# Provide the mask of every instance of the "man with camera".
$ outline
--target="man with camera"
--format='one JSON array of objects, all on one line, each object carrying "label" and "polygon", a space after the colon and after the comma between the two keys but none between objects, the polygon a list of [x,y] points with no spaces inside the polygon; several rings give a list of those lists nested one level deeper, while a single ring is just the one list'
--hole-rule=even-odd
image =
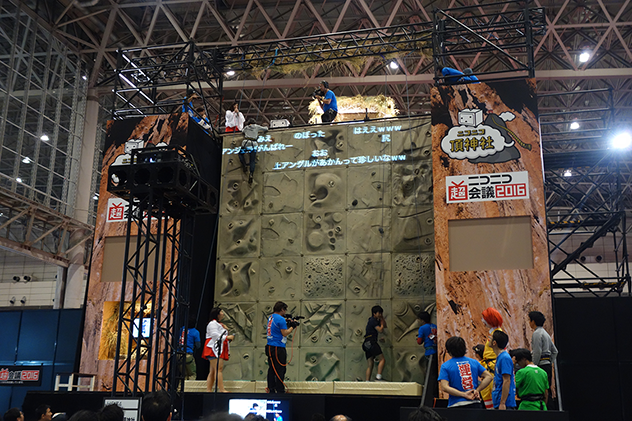
[{"label": "man with camera", "polygon": [[332,90],[329,89],[329,83],[323,80],[323,81],[319,83],[318,88],[319,89],[314,92],[313,96],[318,100],[320,105],[324,112],[321,118],[323,123],[332,122],[337,115],[337,100],[335,95]]},{"label": "man with camera", "polygon": [[277,301],[273,308],[273,314],[268,318],[267,327],[267,344],[265,348],[265,352],[268,359],[268,366],[267,384],[269,393],[285,393],[285,386],[283,382],[285,376],[287,363],[287,355],[286,348],[287,336],[295,330],[299,322],[293,319],[286,320],[287,304],[281,301]]}]

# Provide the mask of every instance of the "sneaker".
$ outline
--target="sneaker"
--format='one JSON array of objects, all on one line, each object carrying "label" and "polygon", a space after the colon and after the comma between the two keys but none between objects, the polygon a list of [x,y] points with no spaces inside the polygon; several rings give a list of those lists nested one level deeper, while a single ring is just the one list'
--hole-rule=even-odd
[{"label": "sneaker", "polygon": [[250,184],[251,185],[253,181],[253,174],[251,173],[248,180],[248,184]]}]

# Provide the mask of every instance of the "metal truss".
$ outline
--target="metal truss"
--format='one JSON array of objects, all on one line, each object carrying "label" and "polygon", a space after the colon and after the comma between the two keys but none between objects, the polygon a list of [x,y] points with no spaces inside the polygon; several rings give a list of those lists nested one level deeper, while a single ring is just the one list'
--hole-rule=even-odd
[{"label": "metal truss", "polygon": [[[535,77],[533,49],[535,36],[542,36],[546,27],[544,8],[531,7],[532,2],[526,1],[522,10],[508,10],[504,7],[515,2],[488,3],[467,7],[462,7],[445,10],[436,9],[433,13],[433,55],[436,73],[440,75],[442,66],[452,67],[459,56],[471,57],[473,53],[489,54],[496,57],[496,66],[478,66],[475,73],[480,79],[491,80],[485,75],[493,75],[504,80],[517,77]],[[439,83],[455,83],[448,78],[437,77]]]},{"label": "metal truss", "polygon": [[47,262],[56,265],[66,267],[70,266],[69,253],[80,247],[91,247],[90,241],[92,237],[93,227],[82,223],[36,202],[18,196],[13,192],[0,186],[0,246]]},{"label": "metal truss", "polygon": [[[218,50],[207,51],[201,50],[192,41],[183,44],[167,45],[160,47],[120,50],[117,57],[117,67],[114,78],[112,116],[114,118],[162,114],[170,114],[183,108],[197,116],[202,117],[188,104],[194,93],[198,96],[208,116],[219,113],[222,97],[222,66],[223,58]],[[159,98],[160,89],[176,85],[184,91],[185,96]],[[212,121],[209,121],[213,132],[217,131]],[[214,107],[218,102],[220,107]]]},{"label": "metal truss", "polygon": [[[627,238],[629,229],[626,224],[626,207],[630,201],[629,190],[623,186],[622,157],[618,151],[604,151],[586,150],[555,154],[545,159],[546,175],[547,220],[552,286],[554,292],[575,296],[587,293],[597,296],[608,296],[631,292]],[[590,263],[607,263],[613,269],[606,274]],[[592,247],[601,246],[602,252],[591,252]]]}]

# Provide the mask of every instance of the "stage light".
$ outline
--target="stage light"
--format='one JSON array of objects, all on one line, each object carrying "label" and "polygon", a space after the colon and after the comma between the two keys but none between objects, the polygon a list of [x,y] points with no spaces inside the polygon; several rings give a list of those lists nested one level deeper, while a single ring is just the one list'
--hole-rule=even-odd
[{"label": "stage light", "polygon": [[563,174],[565,176],[563,177],[568,177],[572,176],[572,171],[570,169],[566,169]]},{"label": "stage light", "polygon": [[228,70],[226,73],[227,76],[231,77],[235,75],[235,71],[233,70]]},{"label": "stage light", "polygon": [[10,304],[15,304],[16,300],[16,297],[14,296],[9,300]]},{"label": "stage light", "polygon": [[96,193],[93,197],[93,200],[98,200],[99,199],[99,195],[97,194]]},{"label": "stage light", "polygon": [[22,161],[22,162],[26,164],[29,164],[33,161],[28,157],[24,157]]},{"label": "stage light", "polygon": [[395,70],[399,68],[399,66],[397,62],[396,61],[392,61],[389,63],[389,67],[393,70]]},{"label": "stage light", "polygon": [[14,282],[19,282],[21,278],[18,276],[13,276],[13,278],[12,278]]},{"label": "stage light", "polygon": [[88,78],[86,75],[83,75],[82,78],[85,82]]},{"label": "stage light", "polygon": [[18,183],[22,183],[22,179],[19,177],[17,177],[16,180]]},{"label": "stage light", "polygon": [[24,275],[23,278],[25,282],[30,282],[32,278],[30,278],[32,277],[28,275]]},{"label": "stage light", "polygon": [[25,304],[27,300],[26,296],[23,296],[20,301],[22,303],[20,304]]},{"label": "stage light", "polygon": [[578,122],[574,121],[570,124],[570,129],[573,130],[575,130],[579,128],[580,126]]},{"label": "stage light", "polygon": [[632,137],[629,132],[621,132],[614,136],[614,137],[611,142],[611,146],[616,149],[624,149],[629,148],[632,143]]},{"label": "stage light", "polygon": [[40,136],[40,140],[45,141],[49,141],[50,139],[48,135],[47,134],[43,134]]},{"label": "stage light", "polygon": [[590,53],[586,52],[584,52],[579,55],[579,61],[583,63],[587,62],[588,61],[590,57]]}]

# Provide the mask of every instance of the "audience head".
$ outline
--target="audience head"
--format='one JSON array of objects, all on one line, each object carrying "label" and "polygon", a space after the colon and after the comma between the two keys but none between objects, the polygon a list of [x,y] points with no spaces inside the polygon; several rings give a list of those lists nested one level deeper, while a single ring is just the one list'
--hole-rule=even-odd
[{"label": "audience head", "polygon": [[504,332],[500,330],[497,330],[493,333],[492,338],[492,347],[495,341],[497,348],[502,349],[506,348],[509,339],[508,335]]},{"label": "audience head", "polygon": [[408,421],[446,421],[442,417],[438,415],[435,411],[430,408],[423,406],[421,406],[414,411],[410,413],[408,417]]},{"label": "audience head", "polygon": [[499,311],[495,309],[490,307],[482,312],[482,316],[484,320],[489,326],[489,327],[494,328],[501,327],[503,323],[503,319]]},{"label": "audience head", "polygon": [[161,390],[161,391],[152,392],[144,396],[142,402],[141,415],[143,421],[170,421],[172,413],[171,408],[171,396],[165,391]]},{"label": "audience head", "polygon": [[418,319],[426,323],[430,323],[431,322],[431,318],[430,314],[426,311],[422,311],[417,315]]},{"label": "audience head", "polygon": [[459,358],[464,356],[466,352],[466,346],[465,342],[463,338],[456,336],[448,338],[445,345],[446,350],[452,357]]},{"label": "audience head", "polygon": [[24,421],[24,415],[20,409],[18,408],[12,408],[5,412],[3,417],[4,421]]},{"label": "audience head", "polygon": [[243,419],[242,417],[236,414],[230,414],[227,412],[218,412],[211,415],[204,420],[205,421],[242,421]]},{"label": "audience head", "polygon": [[543,326],[546,320],[545,316],[541,312],[537,311],[531,311],[533,312],[529,312],[528,316],[531,322],[532,320],[537,328]]},{"label": "audience head", "polygon": [[351,421],[353,420],[349,417],[341,414],[337,415],[336,415],[329,420],[331,421]]},{"label": "audience head", "polygon": [[89,410],[80,410],[75,413],[70,417],[69,421],[99,421],[99,418],[96,412]]},{"label": "audience head", "polygon": [[110,404],[101,409],[98,413],[99,421],[124,421],[124,414],[123,409],[119,406],[115,404]]},{"label": "audience head", "polygon": [[50,405],[45,404],[41,404],[43,405],[38,406],[35,411],[36,418],[37,420],[46,421],[51,421],[52,419],[52,413]]}]

